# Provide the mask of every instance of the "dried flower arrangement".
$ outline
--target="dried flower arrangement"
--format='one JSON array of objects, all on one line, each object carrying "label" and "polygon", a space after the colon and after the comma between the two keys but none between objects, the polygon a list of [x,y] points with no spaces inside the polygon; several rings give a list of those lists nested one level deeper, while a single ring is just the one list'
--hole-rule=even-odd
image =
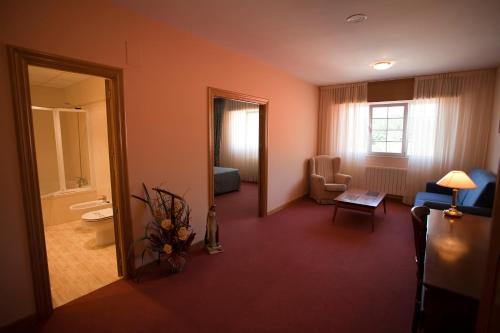
[{"label": "dried flower arrangement", "polygon": [[190,225],[190,209],[188,204],[184,198],[159,187],[152,188],[155,197],[151,197],[149,192],[145,184],[143,184],[145,198],[134,195],[131,196],[145,203],[150,210],[153,218],[148,222],[145,228],[145,234],[137,241],[146,241],[146,246],[141,254],[142,262],[144,262],[144,256],[148,251],[157,256],[157,263],[161,262],[162,257],[166,258],[172,272],[178,272],[182,271],[186,260],[187,252],[195,236]]}]

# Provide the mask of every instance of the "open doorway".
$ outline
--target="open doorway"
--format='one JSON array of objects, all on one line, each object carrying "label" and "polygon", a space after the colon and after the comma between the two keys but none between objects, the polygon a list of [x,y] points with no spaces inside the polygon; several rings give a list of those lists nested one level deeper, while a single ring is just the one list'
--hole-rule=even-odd
[{"label": "open doorway", "polygon": [[110,172],[106,109],[105,79],[101,77],[29,65],[28,70],[37,168],[52,299],[53,306],[57,307],[89,293],[119,279],[118,265],[116,253],[112,194]]},{"label": "open doorway", "polygon": [[133,256],[127,256],[131,241],[131,234],[123,104],[122,73],[120,69],[8,46],[8,50],[23,186],[23,191],[37,313],[39,317],[47,317],[55,307],[59,306],[116,280],[121,276],[128,277],[134,273]]},{"label": "open doorway", "polygon": [[[213,88],[209,88],[209,206],[220,203],[230,205],[236,210],[241,208],[247,210],[247,215],[267,216],[267,114],[268,100],[260,98]],[[237,206],[239,202],[243,206]]]}]

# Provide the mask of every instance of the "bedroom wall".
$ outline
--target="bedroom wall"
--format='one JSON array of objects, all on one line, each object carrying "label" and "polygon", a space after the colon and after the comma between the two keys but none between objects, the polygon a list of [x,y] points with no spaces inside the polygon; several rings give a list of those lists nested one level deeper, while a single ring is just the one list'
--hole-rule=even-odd
[{"label": "bedroom wall", "polygon": [[[185,32],[179,31],[141,16],[107,1],[94,0],[76,2],[59,0],[42,1],[5,0],[0,2],[0,148],[2,152],[2,172],[0,176],[0,220],[0,266],[5,268],[0,275],[0,327],[35,312],[21,185],[6,48],[8,44],[123,68],[124,72],[125,104],[130,188],[132,193],[141,194],[141,182],[156,186],[162,184],[174,192],[185,193],[193,211],[192,221],[199,240],[203,235],[207,210],[208,190],[207,162],[208,158],[207,86],[245,93],[269,99],[269,172],[268,209],[271,210],[305,193],[307,189],[306,160],[315,153],[318,97],[317,87],[287,74],[257,60],[221,47]],[[139,236],[147,217],[144,207],[135,201],[131,201],[135,236]]]}]

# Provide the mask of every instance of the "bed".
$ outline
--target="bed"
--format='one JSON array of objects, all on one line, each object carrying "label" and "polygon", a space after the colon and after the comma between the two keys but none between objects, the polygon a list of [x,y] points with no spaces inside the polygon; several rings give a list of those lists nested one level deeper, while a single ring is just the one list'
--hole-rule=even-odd
[{"label": "bed", "polygon": [[214,191],[215,195],[217,195],[234,191],[238,191],[240,188],[240,174],[238,169],[221,167],[214,167],[214,181],[215,187]]}]

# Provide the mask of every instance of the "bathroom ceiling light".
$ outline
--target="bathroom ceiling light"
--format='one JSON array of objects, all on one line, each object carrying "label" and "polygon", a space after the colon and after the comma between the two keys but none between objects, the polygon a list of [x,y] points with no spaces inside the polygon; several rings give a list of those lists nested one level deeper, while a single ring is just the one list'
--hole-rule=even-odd
[{"label": "bathroom ceiling light", "polygon": [[347,17],[346,20],[347,23],[359,23],[366,20],[368,18],[367,15],[360,13],[356,14],[354,14]]},{"label": "bathroom ceiling light", "polygon": [[390,68],[394,65],[394,61],[380,61],[373,63],[371,66],[376,70],[385,70]]}]

